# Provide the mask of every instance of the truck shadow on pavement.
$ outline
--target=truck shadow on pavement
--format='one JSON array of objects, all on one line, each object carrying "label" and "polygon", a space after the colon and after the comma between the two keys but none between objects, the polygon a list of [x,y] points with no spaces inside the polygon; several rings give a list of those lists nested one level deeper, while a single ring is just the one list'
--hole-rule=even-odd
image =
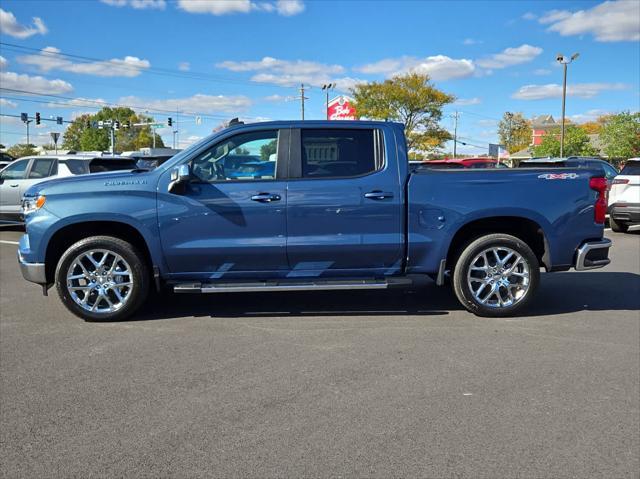
[{"label": "truck shadow on pavement", "polygon": [[[170,293],[154,296],[132,321],[156,320],[189,317],[233,318],[267,317],[400,316],[423,316],[446,315],[451,312],[464,310],[449,287],[438,287],[430,281],[417,289],[383,291],[362,291],[271,293],[184,294],[180,295]],[[640,310],[640,274],[620,272],[568,272],[564,273],[543,274],[540,287],[536,296],[523,317],[547,316],[585,311],[599,311]]]}]

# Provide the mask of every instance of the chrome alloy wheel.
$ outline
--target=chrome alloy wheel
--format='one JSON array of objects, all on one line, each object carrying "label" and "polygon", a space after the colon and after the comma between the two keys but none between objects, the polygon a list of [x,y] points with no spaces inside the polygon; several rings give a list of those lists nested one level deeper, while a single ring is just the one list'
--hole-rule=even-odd
[{"label": "chrome alloy wheel", "polygon": [[123,307],[129,299],[135,286],[130,266],[120,255],[105,249],[96,249],[81,253],[75,257],[67,271],[66,285],[72,299],[81,307],[87,311],[95,313],[112,313]]},{"label": "chrome alloy wheel", "polygon": [[513,306],[524,298],[529,289],[530,281],[530,274],[529,265],[519,253],[507,247],[491,247],[482,251],[471,261],[467,276],[468,285],[475,299],[481,304],[489,307],[500,308]]}]

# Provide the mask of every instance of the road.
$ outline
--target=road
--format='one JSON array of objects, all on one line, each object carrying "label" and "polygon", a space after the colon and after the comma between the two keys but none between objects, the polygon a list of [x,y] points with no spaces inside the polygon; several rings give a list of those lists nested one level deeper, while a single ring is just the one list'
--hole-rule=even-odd
[{"label": "road", "polygon": [[450,291],[428,284],[411,291],[242,294],[203,296],[166,296],[155,299],[135,320],[118,323],[86,323],[68,314],[54,294],[44,298],[37,286],[23,282],[14,258],[18,231],[0,231],[0,362],[1,382],[0,463],[4,477],[298,477],[305,476],[469,478],[639,477],[640,463],[640,234],[607,234],[613,241],[612,264],[600,271],[543,274],[539,295],[527,318],[479,319],[461,309]]}]

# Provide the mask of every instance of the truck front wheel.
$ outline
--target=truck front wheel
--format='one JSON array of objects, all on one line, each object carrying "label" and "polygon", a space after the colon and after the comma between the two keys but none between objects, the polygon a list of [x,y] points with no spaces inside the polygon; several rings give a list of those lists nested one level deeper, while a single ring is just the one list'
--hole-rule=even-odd
[{"label": "truck front wheel", "polygon": [[455,265],[453,277],[453,285],[456,296],[465,308],[478,316],[495,317],[512,316],[524,309],[532,298],[540,280],[539,262],[530,247],[517,237],[505,234],[490,234],[477,239],[466,246]]},{"label": "truck front wheel", "polygon": [[57,265],[55,276],[56,288],[63,303],[72,313],[86,320],[93,321],[113,321],[125,319],[134,313],[143,303],[148,295],[150,278],[149,269],[141,253],[131,244],[121,239],[108,236],[94,236],[79,241],[71,246],[62,256]]}]

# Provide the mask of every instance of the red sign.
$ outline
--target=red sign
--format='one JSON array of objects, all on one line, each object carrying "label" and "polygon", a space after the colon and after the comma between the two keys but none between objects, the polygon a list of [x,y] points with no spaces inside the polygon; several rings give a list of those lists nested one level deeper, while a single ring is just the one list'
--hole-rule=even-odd
[{"label": "red sign", "polygon": [[328,107],[328,120],[358,120],[354,106],[352,104],[353,100],[345,96],[338,96],[329,102]]}]

